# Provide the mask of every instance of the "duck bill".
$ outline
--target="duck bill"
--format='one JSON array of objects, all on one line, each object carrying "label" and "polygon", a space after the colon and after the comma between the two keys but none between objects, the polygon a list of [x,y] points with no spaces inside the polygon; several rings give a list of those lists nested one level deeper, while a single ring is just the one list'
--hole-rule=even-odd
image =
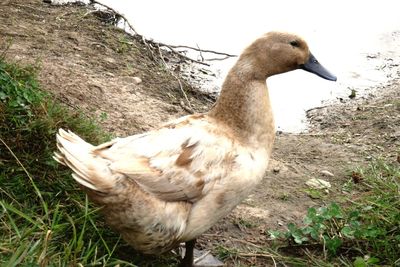
[{"label": "duck bill", "polygon": [[310,53],[310,55],[308,61],[304,64],[300,65],[300,68],[307,71],[315,74],[318,75],[318,76],[328,80],[335,81],[337,80],[337,77],[329,72],[329,71],[322,66],[314,56]]}]

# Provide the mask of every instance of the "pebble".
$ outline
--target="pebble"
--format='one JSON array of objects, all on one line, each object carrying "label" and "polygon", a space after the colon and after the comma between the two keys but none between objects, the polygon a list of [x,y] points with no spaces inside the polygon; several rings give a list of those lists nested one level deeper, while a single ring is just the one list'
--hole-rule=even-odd
[{"label": "pebble", "polygon": [[137,84],[135,85],[142,83],[142,79],[138,77],[134,76],[136,77],[125,76],[123,77],[121,77],[120,80],[128,84]]},{"label": "pebble", "polygon": [[330,177],[334,177],[334,174],[330,172],[327,170],[322,170],[320,173],[324,176]]},{"label": "pebble", "polygon": [[142,79],[138,77],[133,77],[132,80],[133,80],[135,84],[139,84],[142,83]]},{"label": "pebble", "polygon": [[331,184],[328,182],[322,179],[310,178],[305,184],[311,188],[318,189],[326,189],[331,188]]},{"label": "pebble", "polygon": [[220,267],[224,266],[224,263],[219,260],[211,255],[209,251],[202,251],[195,249],[193,251],[195,259],[194,260],[193,266],[198,267],[202,266],[215,267]]},{"label": "pebble", "polygon": [[105,60],[104,61],[108,62],[109,63],[114,64],[118,62],[113,58],[111,57],[107,57],[103,59]]}]

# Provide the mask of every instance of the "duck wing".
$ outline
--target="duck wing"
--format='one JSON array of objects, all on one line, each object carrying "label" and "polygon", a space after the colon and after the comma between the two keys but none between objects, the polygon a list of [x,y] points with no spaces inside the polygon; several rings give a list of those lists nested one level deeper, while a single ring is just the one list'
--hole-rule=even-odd
[{"label": "duck wing", "polygon": [[165,201],[185,201],[194,202],[209,192],[220,179],[231,169],[235,159],[234,144],[234,139],[227,134],[227,130],[214,122],[205,115],[199,117],[193,114],[173,122],[157,130],[125,138],[120,138],[94,148],[93,153],[109,162],[108,167],[109,171],[118,177],[126,177],[137,184],[145,191]]}]

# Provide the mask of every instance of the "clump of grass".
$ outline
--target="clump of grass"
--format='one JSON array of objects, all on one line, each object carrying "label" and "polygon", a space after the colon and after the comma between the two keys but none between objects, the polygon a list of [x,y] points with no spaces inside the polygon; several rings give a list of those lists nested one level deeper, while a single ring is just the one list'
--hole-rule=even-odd
[{"label": "clump of grass", "polygon": [[[356,171],[360,187],[355,199],[348,200],[348,204],[343,207],[335,203],[319,208],[310,208],[304,220],[304,226],[298,226],[293,223],[289,224],[287,232],[275,231],[269,232],[273,239],[283,237],[296,244],[296,248],[314,246],[322,248],[322,257],[327,262],[338,262],[350,266],[370,266],[375,264],[384,265],[400,265],[400,166],[388,164],[382,161],[374,161],[367,169],[360,169]],[[311,258],[315,257],[315,254],[306,254]]]},{"label": "clump of grass", "polygon": [[115,250],[121,247],[118,235],[110,231],[100,220],[96,209],[89,204],[85,195],[70,178],[70,171],[59,166],[51,157],[55,148],[55,136],[57,129],[61,127],[71,129],[91,142],[98,143],[110,139],[108,135],[101,131],[94,121],[84,117],[77,112],[68,111],[53,101],[50,95],[40,90],[38,83],[35,77],[37,69],[32,66],[21,67],[14,64],[9,64],[0,58],[0,266],[48,266],[74,266],[130,264],[115,257]]}]

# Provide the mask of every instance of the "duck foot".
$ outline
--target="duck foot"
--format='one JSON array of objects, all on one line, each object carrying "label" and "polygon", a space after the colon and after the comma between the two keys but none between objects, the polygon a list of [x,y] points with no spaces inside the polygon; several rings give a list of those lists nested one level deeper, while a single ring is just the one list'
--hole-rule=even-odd
[{"label": "duck foot", "polygon": [[211,251],[202,251],[195,249],[194,250],[194,257],[193,266],[196,267],[219,267],[224,266],[223,262],[222,262],[215,257],[209,252]]},{"label": "duck foot", "polygon": [[185,247],[180,246],[182,247],[179,248],[181,256],[185,255],[182,260],[179,266],[180,267],[220,267],[224,265],[220,260],[211,255],[210,251],[201,251],[194,248],[195,240],[191,240],[191,241],[185,243]]}]

